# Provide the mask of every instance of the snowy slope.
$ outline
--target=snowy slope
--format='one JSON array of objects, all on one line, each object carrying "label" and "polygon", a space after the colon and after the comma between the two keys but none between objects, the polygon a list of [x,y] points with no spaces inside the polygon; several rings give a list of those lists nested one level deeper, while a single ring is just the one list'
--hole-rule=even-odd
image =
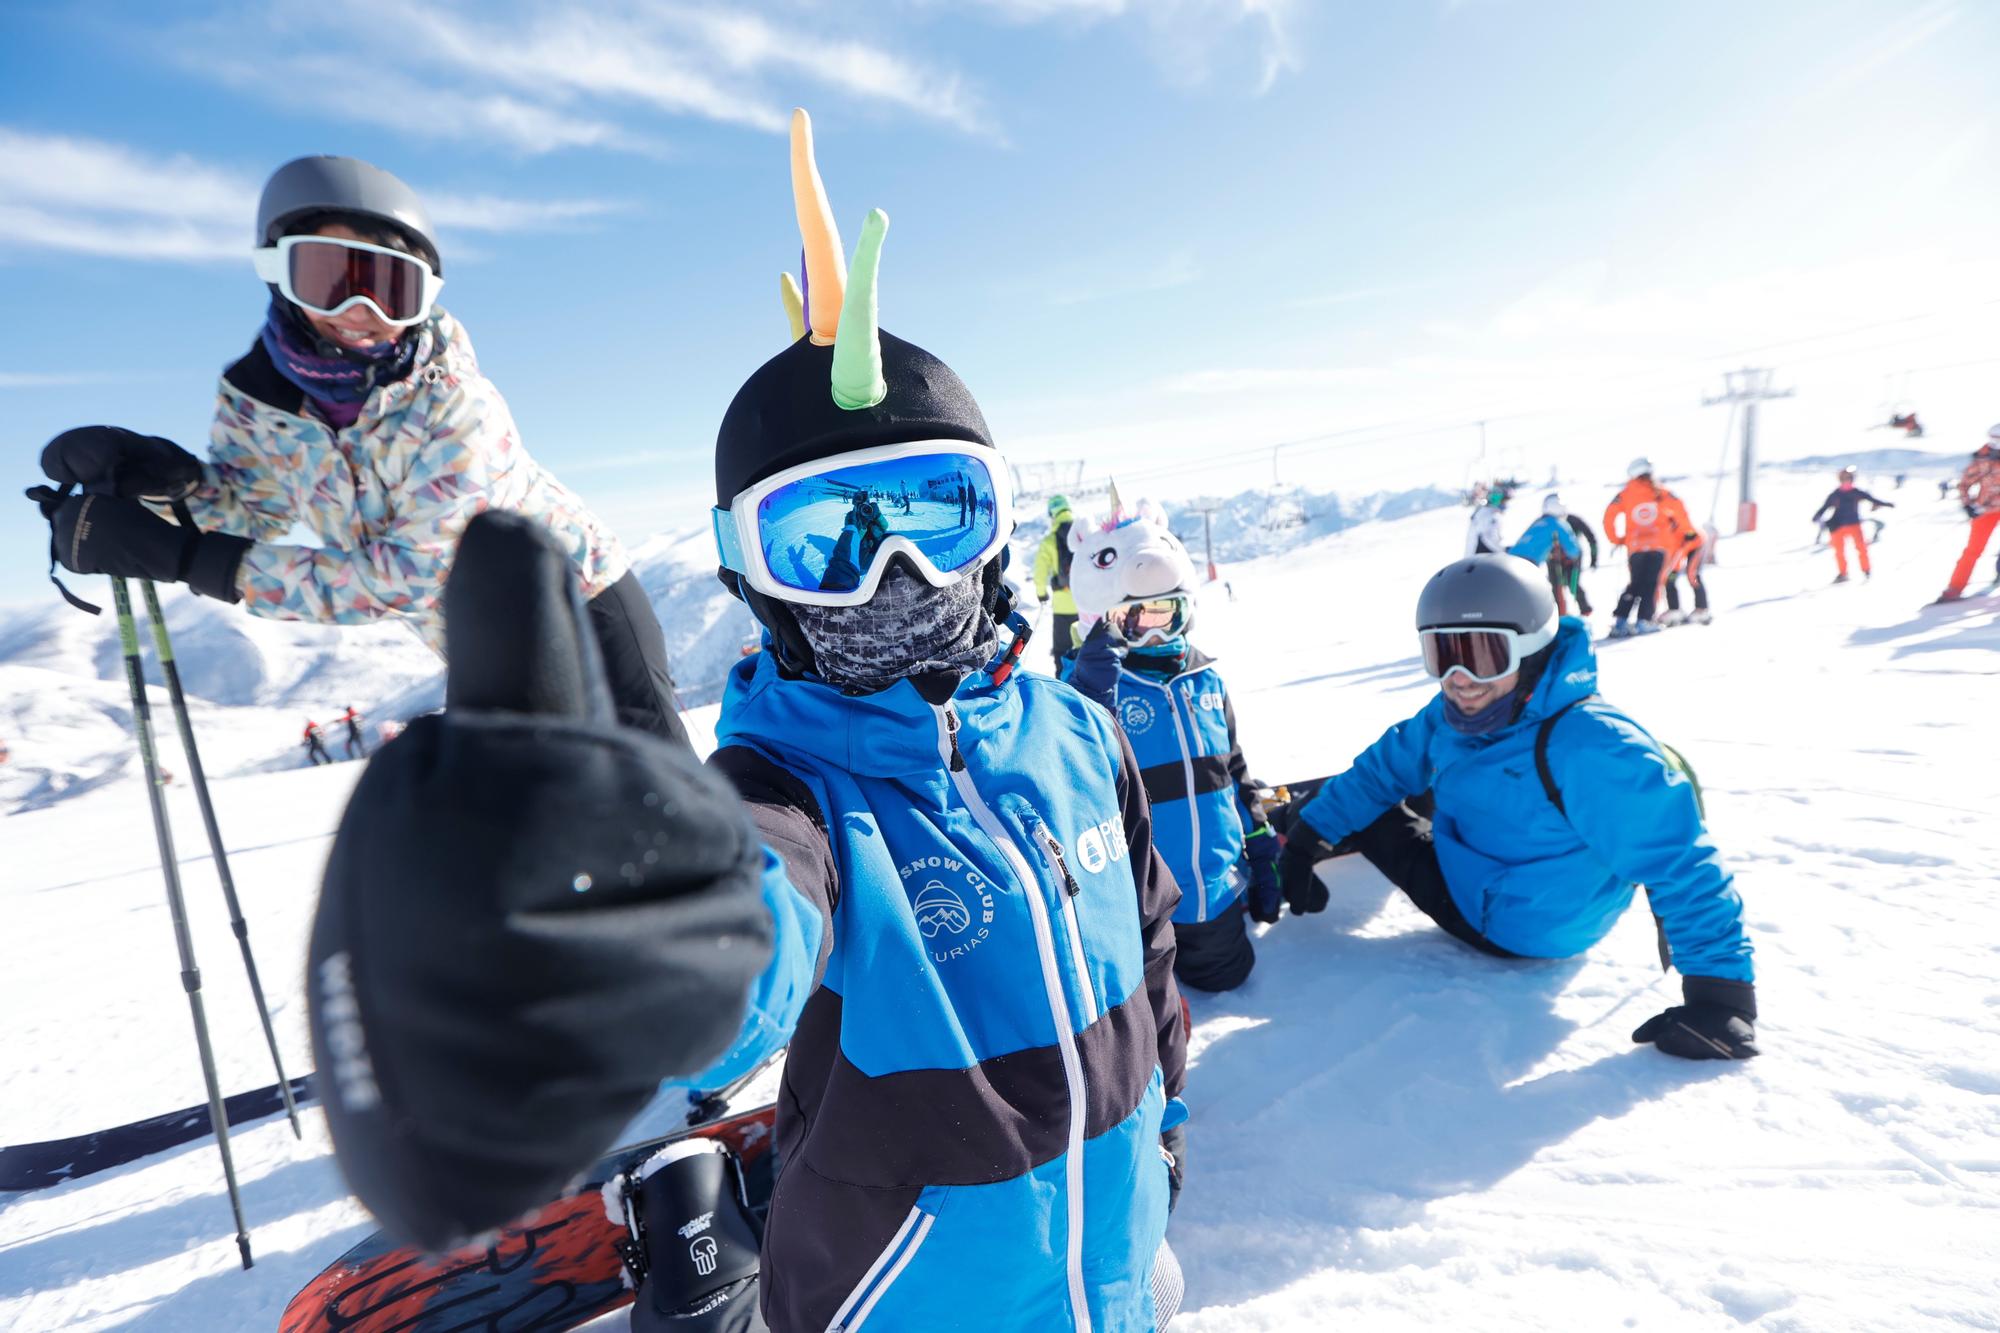
[{"label": "snowy slope", "polygon": [[[1636,913],[1586,958],[1558,963],[1495,961],[1463,950],[1427,924],[1363,864],[1334,862],[1330,911],[1260,929],[1260,968],[1236,994],[1195,998],[1191,1183],[1170,1233],[1189,1275],[1188,1311],[1174,1327],[1204,1333],[1275,1329],[2000,1329],[2000,1051],[1999,774],[1991,759],[1993,677],[2000,672],[2000,601],[1921,611],[1942,583],[1965,523],[1921,481],[1895,493],[1874,581],[1835,588],[1806,518],[1832,481],[1816,472],[1768,476],[1762,534],[1725,540],[1712,579],[1718,622],[1603,648],[1604,691],[1689,754],[1704,781],[1718,841],[1739,875],[1758,952],[1764,1057],[1734,1068],[1683,1064],[1629,1043],[1629,1030],[1678,995],[1653,958],[1650,923]],[[7,1007],[0,1141],[19,1142],[184,1105],[201,1095],[141,789],[125,780],[0,823],[0,994]],[[315,1110],[303,1145],[272,1121],[235,1137],[259,1262],[239,1273],[211,1146],[202,1145],[0,1205],[0,1328],[270,1329],[289,1295],[369,1226],[342,1190]],[[1223,662],[1253,772],[1276,781],[1331,771],[1427,697],[1407,619],[1421,579],[1461,549],[1465,510],[1453,507],[1348,528],[1229,570],[1237,601],[1207,595],[1196,637]],[[305,1062],[299,968],[315,883],[355,765],[224,780],[216,797],[290,1067]],[[170,789],[219,1057],[232,1090],[271,1079],[187,792]],[[1620,577],[1610,568],[1588,576],[1595,597],[1608,604]],[[1565,489],[1591,519],[1609,492]]]}]

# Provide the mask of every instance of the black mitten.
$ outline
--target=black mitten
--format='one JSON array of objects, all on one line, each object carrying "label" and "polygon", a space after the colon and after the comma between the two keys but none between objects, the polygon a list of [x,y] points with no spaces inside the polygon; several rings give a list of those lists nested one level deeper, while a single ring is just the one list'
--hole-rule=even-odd
[{"label": "black mitten", "polygon": [[735,1039],[753,983],[771,956],[774,924],[763,904],[761,845],[734,791],[675,746],[615,722],[582,598],[566,554],[538,523],[492,510],[467,526],[445,593],[448,711],[416,720],[372,759],[345,812],[326,870],[308,957],[310,1020],[321,1094],[347,1184],[395,1238],[439,1250],[548,1201],[605,1150],[668,1076],[700,1074]]},{"label": "black mitten", "polygon": [[199,486],[204,476],[200,460],[172,441],[110,426],[76,427],[57,436],[44,448],[40,462],[46,475],[58,483],[125,498],[145,498],[169,501],[183,499]]},{"label": "black mitten", "polygon": [[1757,1013],[1752,983],[1688,976],[1683,979],[1684,1003],[1647,1020],[1632,1035],[1634,1042],[1652,1043],[1665,1053],[1688,1059],[1748,1059],[1760,1053],[1755,1041],[1754,1021]]}]

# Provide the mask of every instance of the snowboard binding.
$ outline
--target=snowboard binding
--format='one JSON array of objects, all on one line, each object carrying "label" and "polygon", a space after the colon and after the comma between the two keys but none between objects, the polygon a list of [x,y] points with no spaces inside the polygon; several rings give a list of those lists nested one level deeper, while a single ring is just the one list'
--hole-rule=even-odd
[{"label": "snowboard binding", "polygon": [[742,1165],[733,1151],[711,1138],[691,1137],[671,1143],[634,1169],[611,1178],[603,1188],[607,1207],[627,1231],[615,1244],[637,1293],[630,1322],[634,1333],[765,1333],[756,1298],[761,1229],[750,1207]]}]

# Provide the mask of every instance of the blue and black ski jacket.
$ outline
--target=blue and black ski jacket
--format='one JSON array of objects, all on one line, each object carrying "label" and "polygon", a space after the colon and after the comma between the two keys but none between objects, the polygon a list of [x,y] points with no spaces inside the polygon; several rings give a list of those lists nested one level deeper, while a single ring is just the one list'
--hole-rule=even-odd
[{"label": "blue and black ski jacket", "polygon": [[[1629,905],[1636,885],[1645,884],[1682,975],[1753,981],[1752,950],[1742,925],[1742,903],[1703,822],[1692,785],[1645,729],[1611,705],[1592,699],[1598,674],[1586,624],[1564,616],[1549,660],[1518,719],[1498,732],[1468,737],[1446,722],[1441,692],[1415,716],[1392,727],[1344,772],[1328,780],[1300,813],[1330,843],[1363,829],[1404,798],[1429,790],[1436,799],[1433,833],[1438,861],[1454,901],[1469,922],[1496,945],[1527,957],[1569,957],[1597,944]],[[1547,761],[1565,808],[1559,811],[1538,776],[1534,748],[1541,721],[1567,707],[1550,732]]]},{"label": "blue and black ski jacket", "polygon": [[[1246,835],[1267,822],[1239,744],[1231,700],[1214,660],[1190,648],[1186,667],[1165,677],[1133,669],[1133,652],[1125,654],[1108,707],[1119,722],[1136,757],[1153,812],[1155,844],[1183,891],[1173,920],[1182,924],[1207,923],[1236,908],[1248,878],[1242,859]],[[1065,678],[1074,665],[1074,654],[1063,661]]]},{"label": "blue and black ski jacket", "polygon": [[1560,548],[1565,558],[1572,561],[1580,560],[1582,553],[1581,546],[1565,519],[1545,514],[1537,518],[1507,550],[1508,554],[1525,559],[1537,565],[1545,563],[1554,549]]},{"label": "blue and black ski jacket", "polygon": [[1172,967],[1176,884],[1154,849],[1150,812],[1131,750],[1105,715],[1058,681],[1021,672],[1000,685],[981,672],[935,703],[913,681],[855,698],[810,679],[784,678],[766,652],[738,666],[728,681],[712,764],[735,781],[767,843],[766,899],[778,926],[775,956],[754,988],[738,1040],[714,1068],[687,1082],[713,1087],[790,1041],[776,1126],[782,1164],[764,1238],[763,1309],[773,1330],[1087,1329],[1121,1333],[1155,1327],[1150,1283],[1164,1242],[1169,1178],[1158,1135],[1179,1118],[1187,1036]]}]

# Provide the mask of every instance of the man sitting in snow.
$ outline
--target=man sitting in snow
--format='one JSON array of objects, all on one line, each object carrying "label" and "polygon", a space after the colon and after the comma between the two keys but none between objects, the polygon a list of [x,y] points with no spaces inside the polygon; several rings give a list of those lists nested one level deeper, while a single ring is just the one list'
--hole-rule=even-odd
[{"label": "man sitting in snow", "polygon": [[1746,1058],[1757,1055],[1752,961],[1738,894],[1709,836],[1686,771],[1637,723],[1594,694],[1598,672],[1585,623],[1558,615],[1550,589],[1528,564],[1505,555],[1474,555],[1452,563],[1429,580],[1417,604],[1417,627],[1426,668],[1442,688],[1414,717],[1396,724],[1299,810],[1279,863],[1284,895],[1295,913],[1323,911],[1329,896],[1315,869],[1321,859],[1358,850],[1445,931],[1477,950],[1500,957],[1568,958],[1602,940],[1629,904],[1635,884],[1646,885],[1674,965],[1682,972],[1684,1002],[1645,1022],[1633,1037],[1684,1058]]}]

